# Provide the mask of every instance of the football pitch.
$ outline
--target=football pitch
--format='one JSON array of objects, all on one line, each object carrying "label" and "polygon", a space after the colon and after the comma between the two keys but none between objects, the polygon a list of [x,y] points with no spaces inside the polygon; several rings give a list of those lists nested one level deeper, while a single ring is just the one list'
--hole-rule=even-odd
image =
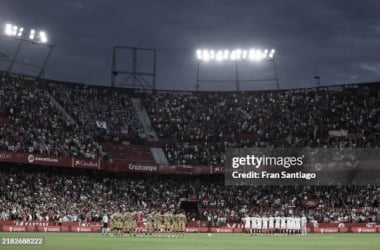
[{"label": "football pitch", "polygon": [[378,250],[380,245],[380,235],[375,233],[373,234],[310,234],[306,236],[251,236],[244,234],[213,234],[209,237],[208,234],[186,234],[184,238],[150,237],[119,237],[105,236],[94,233],[90,234],[82,233],[0,233],[1,239],[15,237],[43,237],[45,242],[43,246],[24,246],[26,245],[12,246],[0,245],[0,249],[35,249],[39,248],[56,250],[60,249],[109,250],[117,249],[156,250],[220,250],[238,250],[242,249],[261,250],[273,250],[277,249],[286,250],[320,250],[358,250]]}]

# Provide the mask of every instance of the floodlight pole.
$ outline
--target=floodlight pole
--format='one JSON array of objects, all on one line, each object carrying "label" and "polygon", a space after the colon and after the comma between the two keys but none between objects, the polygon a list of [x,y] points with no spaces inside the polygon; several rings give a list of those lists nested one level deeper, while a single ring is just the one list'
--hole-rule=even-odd
[{"label": "floodlight pole", "polygon": [[196,87],[196,91],[199,91],[199,86],[200,88],[199,81],[199,77],[200,71],[199,73],[200,69],[199,64],[200,63],[198,59],[197,62],[197,75],[196,76],[197,80]]},{"label": "floodlight pole", "polygon": [[240,91],[240,86],[239,77],[238,62],[238,61],[235,61],[235,75],[236,87],[236,91]]},{"label": "floodlight pole", "polygon": [[318,80],[316,82],[316,86],[319,87],[320,87],[321,83],[321,79],[320,76],[315,76],[314,79]]},{"label": "floodlight pole", "polygon": [[117,73],[116,70],[116,47],[114,47],[113,50],[112,56],[112,60],[111,77],[111,86],[114,87],[115,81],[115,77]]},{"label": "floodlight pole", "polygon": [[136,49],[133,49],[132,54],[132,85],[136,85],[137,76],[136,72],[137,66],[137,54]]},{"label": "floodlight pole", "polygon": [[49,49],[48,55],[46,57],[44,62],[38,75],[37,78],[42,78],[40,77],[44,74],[45,68],[47,64],[51,54],[54,48],[54,45],[48,45]]},{"label": "floodlight pole", "polygon": [[152,69],[154,73],[152,76],[153,91],[157,90],[156,89],[156,71],[157,57],[156,59],[157,54],[156,56],[157,51],[155,50],[153,50],[153,69]]},{"label": "floodlight pole", "polygon": [[10,65],[9,66],[7,70],[7,73],[10,73],[13,66],[15,62],[19,52],[22,44],[24,40],[23,39],[19,39],[20,41],[17,48],[14,56],[12,60]]},{"label": "floodlight pole", "polygon": [[275,60],[275,55],[272,60],[274,71],[275,75],[275,79],[277,88],[278,91],[280,89],[279,84],[277,69],[276,63]]}]

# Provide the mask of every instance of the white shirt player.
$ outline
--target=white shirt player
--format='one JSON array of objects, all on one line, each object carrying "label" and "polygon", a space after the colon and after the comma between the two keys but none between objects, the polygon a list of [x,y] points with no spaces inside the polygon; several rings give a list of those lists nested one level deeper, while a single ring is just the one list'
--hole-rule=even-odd
[{"label": "white shirt player", "polygon": [[257,223],[257,217],[251,217],[252,221],[252,227],[253,229],[257,229],[257,225],[258,221]]},{"label": "white shirt player", "polygon": [[275,219],[275,229],[280,229],[281,227],[281,217],[277,216]]},{"label": "white shirt player", "polygon": [[246,216],[244,219],[245,225],[245,229],[250,229],[251,227],[251,217]]},{"label": "white shirt player", "polygon": [[286,217],[287,224],[286,225],[286,229],[291,230],[293,229],[293,218],[291,217]]},{"label": "white shirt player", "polygon": [[263,218],[261,217],[257,217],[257,229],[260,229],[258,230],[262,229],[263,222]]},{"label": "white shirt player", "polygon": [[265,217],[262,218],[262,227],[263,229],[267,229],[268,227],[268,217],[263,216]]},{"label": "white shirt player", "polygon": [[251,220],[252,218],[248,216],[246,216],[244,221],[245,223],[245,228],[249,229],[250,228],[252,227]]},{"label": "white shirt player", "polygon": [[301,218],[300,217],[296,217],[295,220],[295,228],[296,230],[300,230],[301,228]]},{"label": "white shirt player", "polygon": [[291,224],[290,229],[295,230],[296,228],[296,219],[297,218],[293,217],[291,219]]},{"label": "white shirt player", "polygon": [[287,227],[286,223],[287,217],[281,217],[281,229],[286,229]]},{"label": "white shirt player", "polygon": [[268,224],[269,229],[274,229],[274,217],[272,216],[268,218],[269,226]]}]

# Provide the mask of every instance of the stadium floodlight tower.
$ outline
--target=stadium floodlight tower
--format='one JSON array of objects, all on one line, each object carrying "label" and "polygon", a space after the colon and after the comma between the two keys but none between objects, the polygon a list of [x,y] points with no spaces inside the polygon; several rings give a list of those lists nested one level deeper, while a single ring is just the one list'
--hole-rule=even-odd
[{"label": "stadium floodlight tower", "polygon": [[[217,50],[211,49],[196,49],[197,67],[197,77],[196,90],[199,91],[200,83],[205,82],[212,82],[216,83],[229,82],[235,82],[237,91],[240,91],[240,83],[245,82],[253,82],[266,81],[275,82],[278,90],[279,88],[279,83],[277,73],[277,69],[275,59],[275,49],[265,49],[265,50],[250,48],[252,49],[235,49],[231,50],[227,49],[221,49]],[[224,62],[229,62],[234,64],[235,70],[235,80],[201,79],[200,78],[200,69],[201,65],[211,63],[221,63]],[[274,78],[256,79],[247,79],[241,80],[239,74],[239,63],[251,63],[253,62],[270,62],[273,64]]]},{"label": "stadium floodlight tower", "polygon": [[[44,60],[42,65],[27,64],[27,65],[36,67],[41,68],[37,76],[38,78],[42,76],[51,54],[55,45],[49,44],[48,36],[46,32],[42,30],[37,30],[32,28],[27,30],[24,27],[9,23],[4,24],[4,30],[3,35],[9,37],[13,37],[19,41],[17,48],[12,60],[10,60],[10,64],[6,72],[11,73],[13,67],[16,62],[17,57],[22,46],[24,42],[27,43],[36,44],[40,45],[47,46],[49,49],[48,53]],[[25,64],[24,62],[20,64]]]}]

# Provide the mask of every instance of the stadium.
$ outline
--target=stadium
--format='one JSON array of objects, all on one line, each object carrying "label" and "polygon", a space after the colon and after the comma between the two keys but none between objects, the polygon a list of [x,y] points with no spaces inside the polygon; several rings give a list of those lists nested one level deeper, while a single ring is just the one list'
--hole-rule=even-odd
[{"label": "stadium", "polygon": [[[198,31],[196,44],[187,45],[193,50],[187,55],[161,45],[159,32],[145,38],[150,42],[127,41],[123,46],[119,41],[86,40],[81,44],[81,36],[86,37],[85,26],[79,26],[78,47],[70,40],[74,35],[57,35],[59,28],[63,33],[67,26],[48,14],[42,15],[49,23],[50,31],[41,28],[41,21],[21,17],[23,4],[4,0],[3,9],[10,12],[1,19],[0,71],[0,248],[22,249],[26,246],[50,249],[195,249],[378,249],[380,241],[380,75],[357,77],[324,84],[322,76],[311,76],[312,84],[293,85],[281,82],[283,78],[297,81],[297,72],[290,71],[289,61],[281,60],[281,46],[269,46],[221,45]],[[77,11],[82,19],[102,9],[98,5],[81,1],[75,3],[69,1],[60,7],[74,11],[67,14],[75,20]],[[180,12],[197,4],[178,4],[159,1],[158,8],[175,5],[180,15],[196,12]],[[103,63],[97,62],[87,51],[95,52],[102,45],[108,54]],[[224,11],[221,6],[246,7],[242,1],[217,3],[210,1],[211,6]],[[178,81],[195,82],[191,88],[161,84],[174,78]],[[131,0],[129,8],[137,10],[136,20],[147,10],[143,7]],[[193,60],[191,70],[186,63],[183,70],[171,53],[179,57],[179,61]],[[56,12],[57,7],[35,3],[42,10]],[[25,21],[2,20],[11,15]],[[363,5],[350,3],[351,8],[366,6],[371,9],[364,1]],[[173,59],[178,65],[177,69],[167,62]],[[73,62],[66,59],[74,51]],[[351,68],[345,74],[357,74]],[[326,71],[326,78],[336,76]],[[105,31],[104,36],[112,36],[112,32]],[[116,37],[123,37],[117,28]],[[90,59],[83,59],[82,51]],[[271,8],[280,3],[273,1]],[[217,14],[209,14],[218,20]],[[95,77],[101,80],[91,83]]]}]

